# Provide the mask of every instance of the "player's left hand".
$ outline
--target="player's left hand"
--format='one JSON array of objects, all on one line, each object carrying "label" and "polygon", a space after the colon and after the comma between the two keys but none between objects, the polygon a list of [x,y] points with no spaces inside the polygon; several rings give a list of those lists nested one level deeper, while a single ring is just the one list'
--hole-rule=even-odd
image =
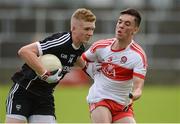
[{"label": "player's left hand", "polygon": [[100,71],[102,67],[101,63],[93,62],[89,62],[86,64],[86,68],[83,70],[92,78],[94,78],[94,75]]},{"label": "player's left hand", "polygon": [[94,63],[95,67],[94,65],[96,71],[98,71],[99,72],[102,68],[102,63],[96,62]]}]

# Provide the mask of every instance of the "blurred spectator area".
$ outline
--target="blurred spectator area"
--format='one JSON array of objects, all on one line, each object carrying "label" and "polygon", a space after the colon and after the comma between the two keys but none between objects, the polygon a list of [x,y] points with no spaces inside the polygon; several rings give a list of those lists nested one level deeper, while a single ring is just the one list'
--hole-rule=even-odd
[{"label": "blurred spectator area", "polygon": [[38,40],[42,40],[43,37],[51,34],[55,32],[68,31],[70,28],[70,18],[74,10],[80,7],[84,7],[89,8],[96,14],[97,20],[95,34],[92,39],[90,43],[87,47],[88,48],[91,43],[101,38],[114,37],[114,33],[116,21],[119,15],[120,10],[127,8],[137,8],[142,14],[143,18],[141,26],[141,30],[139,34],[135,38],[142,46],[145,50],[147,54],[149,62],[149,68],[147,76],[147,81],[151,83],[176,83],[180,82],[180,56],[179,52],[180,44],[180,17],[179,19],[180,11],[180,0],[0,0],[0,82],[8,82],[10,75],[23,63],[17,56],[17,51],[21,46]]}]

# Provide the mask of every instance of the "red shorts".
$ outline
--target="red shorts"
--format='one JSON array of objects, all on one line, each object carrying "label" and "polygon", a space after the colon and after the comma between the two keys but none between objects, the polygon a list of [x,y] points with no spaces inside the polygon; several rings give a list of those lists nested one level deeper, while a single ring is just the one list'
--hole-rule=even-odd
[{"label": "red shorts", "polygon": [[112,120],[113,122],[118,120],[124,117],[133,117],[134,115],[132,106],[131,105],[127,111],[123,111],[123,110],[125,106],[118,103],[112,100],[108,99],[105,99],[96,103],[93,103],[89,105],[90,112],[91,112],[96,108],[99,106],[103,106],[107,107],[110,111],[112,115]]}]

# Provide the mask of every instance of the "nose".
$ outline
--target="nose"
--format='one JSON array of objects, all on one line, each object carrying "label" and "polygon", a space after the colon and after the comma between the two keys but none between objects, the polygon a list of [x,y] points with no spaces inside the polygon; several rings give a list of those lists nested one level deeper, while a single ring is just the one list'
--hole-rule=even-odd
[{"label": "nose", "polygon": [[118,23],[118,28],[123,28],[124,27],[124,23],[120,23],[119,25]]},{"label": "nose", "polygon": [[119,28],[123,28],[125,26],[122,24],[123,23],[119,24]]},{"label": "nose", "polygon": [[89,36],[92,36],[94,32],[94,30],[89,30],[88,33]]}]

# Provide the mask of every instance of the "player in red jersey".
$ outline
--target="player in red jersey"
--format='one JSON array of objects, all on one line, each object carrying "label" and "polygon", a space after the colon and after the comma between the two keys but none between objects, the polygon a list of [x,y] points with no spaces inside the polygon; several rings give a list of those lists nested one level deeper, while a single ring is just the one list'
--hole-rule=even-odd
[{"label": "player in red jersey", "polygon": [[[147,69],[147,61],[145,53],[143,49],[133,40],[134,36],[138,31],[141,20],[141,15],[137,10],[133,9],[127,9],[121,12],[116,25],[115,38],[107,39],[96,42],[84,53],[81,57],[89,63],[88,70],[91,70],[90,74],[94,80],[93,84],[90,88],[89,93],[87,97],[87,100],[89,104],[91,115],[91,119],[93,123],[116,123],[114,122],[123,123],[136,123],[133,112],[132,103],[141,97],[146,73]],[[100,71],[94,71],[94,66],[98,64],[102,65],[101,66]]]}]

